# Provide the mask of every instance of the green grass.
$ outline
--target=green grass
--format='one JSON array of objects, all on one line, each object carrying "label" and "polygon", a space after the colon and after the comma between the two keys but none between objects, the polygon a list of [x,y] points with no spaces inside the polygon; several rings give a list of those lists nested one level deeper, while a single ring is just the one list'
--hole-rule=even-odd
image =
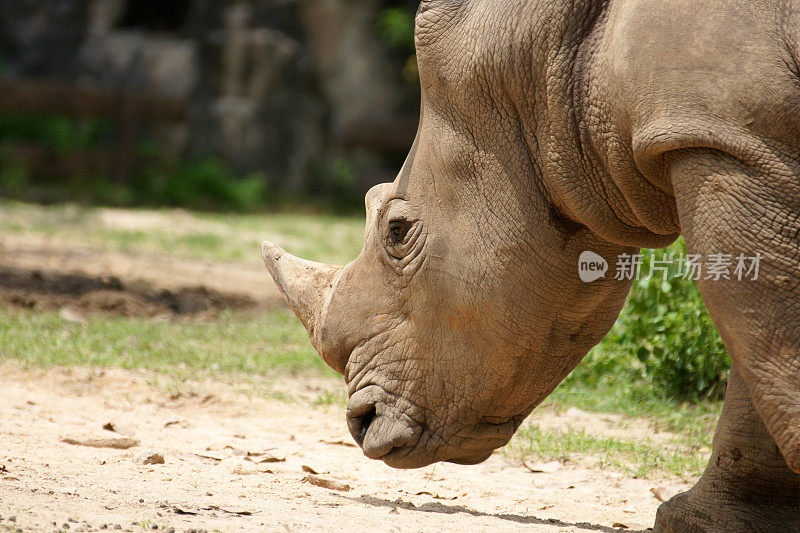
[{"label": "green grass", "polygon": [[665,445],[654,443],[645,439],[632,440],[598,436],[581,431],[544,430],[535,425],[526,425],[521,428],[506,449],[506,454],[522,458],[531,457],[542,460],[555,460],[564,461],[588,460],[603,468],[608,468],[633,477],[641,478],[667,475],[676,476],[695,475],[701,473],[708,460],[707,452],[681,439]]},{"label": "green grass", "polygon": [[357,257],[363,241],[364,217],[343,217],[331,215],[275,212],[244,215],[198,213],[174,209],[138,210],[110,210],[72,205],[45,207],[14,201],[0,200],[0,233],[51,238],[108,251],[131,253],[167,254],[183,257],[220,261],[256,261],[260,259],[260,243],[267,239],[275,241],[294,254],[313,260],[343,264]]},{"label": "green grass", "polygon": [[340,389],[335,391],[324,391],[316,396],[313,402],[313,405],[327,407],[334,406],[338,406],[342,407],[347,405],[348,399],[347,394],[345,389]]},{"label": "green grass", "polygon": [[84,325],[63,320],[58,314],[0,309],[0,360],[15,360],[32,366],[90,366],[153,370],[173,375],[177,372],[187,374],[244,374],[270,376],[287,373],[334,376],[334,372],[326,367],[309,343],[305,332],[288,310],[277,310],[254,316],[228,312],[221,315],[218,320],[206,322],[197,321],[171,322],[134,318],[89,317]]},{"label": "green grass", "polygon": [[710,444],[711,436],[722,407],[722,401],[679,402],[659,395],[648,389],[639,387],[622,375],[609,374],[594,382],[588,383],[580,378],[582,370],[580,364],[573,373],[565,379],[547,399],[544,404],[558,410],[564,410],[574,407],[591,412],[619,413],[629,417],[644,417],[652,419],[656,429],[683,433],[691,436],[704,444]]}]

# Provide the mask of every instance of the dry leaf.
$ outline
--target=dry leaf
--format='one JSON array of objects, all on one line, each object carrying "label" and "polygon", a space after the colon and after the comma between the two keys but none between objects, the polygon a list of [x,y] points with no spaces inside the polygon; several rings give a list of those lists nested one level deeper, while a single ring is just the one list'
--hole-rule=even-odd
[{"label": "dry leaf", "polygon": [[139,445],[139,440],[127,437],[113,438],[93,438],[77,439],[69,437],[64,437],[61,442],[73,445],[78,445],[90,447],[103,448],[128,449]]},{"label": "dry leaf", "polygon": [[302,465],[302,467],[301,467],[303,471],[312,474],[320,474],[315,469],[307,465]]},{"label": "dry leaf", "polygon": [[438,493],[434,493],[425,490],[414,493],[414,495],[426,495],[430,496],[435,499],[444,500],[454,500],[459,497],[456,495],[445,495]]},{"label": "dry leaf", "polygon": [[616,522],[612,524],[613,529],[614,528],[623,529],[629,529],[629,526],[625,524],[618,522]]},{"label": "dry leaf", "polygon": [[226,445],[223,449],[227,450],[231,450],[231,454],[234,456],[246,456],[250,454],[246,451],[229,445]]},{"label": "dry leaf", "polygon": [[202,458],[207,459],[213,460],[219,462],[223,460],[223,459],[224,458],[215,456],[204,454],[195,453],[194,455]]},{"label": "dry leaf", "polygon": [[671,490],[663,486],[657,486],[659,487],[654,487],[650,489],[651,493],[653,494],[655,498],[661,502],[665,502],[669,500],[674,494]]},{"label": "dry leaf", "polygon": [[523,462],[524,466],[532,472],[537,473],[553,473],[559,471],[563,465],[558,461],[546,462],[537,462],[526,459]]},{"label": "dry leaf", "polygon": [[247,457],[248,459],[257,463],[268,463],[285,462],[286,460],[285,454],[278,452],[264,451],[266,452],[248,452]]},{"label": "dry leaf", "polygon": [[228,509],[213,505],[204,509],[211,510],[224,512],[229,514],[233,514],[241,516],[250,516],[256,513],[254,511],[244,510],[240,510]]},{"label": "dry leaf", "polygon": [[335,441],[327,441],[321,438],[320,442],[331,445],[337,445],[347,447],[351,447],[356,448],[357,446],[356,444],[349,442],[341,440]]},{"label": "dry leaf", "polygon": [[351,490],[350,486],[346,484],[324,478],[314,475],[307,475],[301,480],[313,485],[332,490],[346,492]]}]

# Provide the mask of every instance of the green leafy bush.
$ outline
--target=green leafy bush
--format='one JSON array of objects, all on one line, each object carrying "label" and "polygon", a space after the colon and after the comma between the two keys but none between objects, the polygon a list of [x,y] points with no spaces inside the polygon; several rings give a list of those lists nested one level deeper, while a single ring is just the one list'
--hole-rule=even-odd
[{"label": "green leafy bush", "polygon": [[43,116],[26,113],[12,112],[0,112],[0,137],[3,141],[22,142],[28,142],[49,148],[59,155],[63,155],[76,151],[99,146],[112,135],[112,128],[109,121],[100,119],[85,119],[77,120],[65,117],[51,116]]},{"label": "green leafy bush", "polygon": [[21,195],[30,182],[30,171],[27,165],[22,161],[10,155],[0,152],[0,195],[15,196]]},{"label": "green leafy bush", "polygon": [[397,7],[383,9],[379,12],[376,26],[379,35],[386,44],[393,48],[404,49],[410,53],[414,53],[414,14],[405,8]]},{"label": "green leafy bush", "polygon": [[206,158],[190,162],[177,164],[166,168],[161,165],[151,167],[145,170],[141,179],[136,184],[136,194],[142,203],[187,207],[201,209],[216,209],[245,211],[253,209],[263,204],[266,186],[266,180],[262,175],[255,174],[240,178],[221,160],[213,158]]},{"label": "green leafy bush", "polygon": [[[679,262],[686,254],[682,239],[665,250],[643,250],[638,279],[634,283],[626,305],[612,330],[599,346],[591,353],[569,378],[594,386],[604,379],[619,379],[627,381],[643,395],[653,394],[670,399],[695,401],[722,396],[730,365],[730,359],[706,309],[695,283],[679,275]],[[650,277],[652,261],[665,259],[669,261],[654,266],[667,266],[667,279],[658,271]]]},{"label": "green leafy bush", "polygon": [[402,59],[402,66],[400,70],[400,76],[408,85],[416,87],[419,75],[417,67],[415,48],[415,33],[414,11],[406,7],[391,7],[380,10],[376,23],[376,32],[385,45]]}]

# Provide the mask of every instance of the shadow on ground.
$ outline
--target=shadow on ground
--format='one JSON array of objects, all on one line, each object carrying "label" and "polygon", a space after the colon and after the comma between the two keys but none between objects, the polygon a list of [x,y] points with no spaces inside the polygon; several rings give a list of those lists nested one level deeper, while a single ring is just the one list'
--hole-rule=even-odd
[{"label": "shadow on ground", "polygon": [[[393,509],[401,509],[421,512],[447,514],[464,513],[477,517],[487,517],[500,519],[522,524],[548,525],[561,528],[566,527],[572,527],[590,531],[597,531],[611,533],[617,533],[621,530],[596,524],[584,523],[570,523],[555,519],[544,519],[533,516],[505,513],[487,513],[475,510],[465,506],[457,505],[448,505],[437,502],[430,502],[417,506],[410,502],[405,501],[399,498],[393,501],[366,495],[358,497],[339,496],[345,499],[377,507],[383,507]],[[636,530],[624,528],[624,531],[632,533],[647,533],[653,529],[642,529]]]}]

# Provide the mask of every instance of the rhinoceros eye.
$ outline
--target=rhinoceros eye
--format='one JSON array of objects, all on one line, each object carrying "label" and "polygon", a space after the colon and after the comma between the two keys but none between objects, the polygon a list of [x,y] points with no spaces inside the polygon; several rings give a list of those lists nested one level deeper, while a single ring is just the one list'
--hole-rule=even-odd
[{"label": "rhinoceros eye", "polygon": [[399,274],[407,274],[414,271],[414,259],[419,256],[425,242],[426,231],[418,209],[407,201],[398,198],[393,200],[387,207],[385,218],[386,224],[382,232],[382,254],[386,263]]},{"label": "rhinoceros eye", "polygon": [[396,219],[389,222],[389,235],[392,240],[397,243],[402,242],[406,236],[411,226],[410,222],[404,219]]}]

